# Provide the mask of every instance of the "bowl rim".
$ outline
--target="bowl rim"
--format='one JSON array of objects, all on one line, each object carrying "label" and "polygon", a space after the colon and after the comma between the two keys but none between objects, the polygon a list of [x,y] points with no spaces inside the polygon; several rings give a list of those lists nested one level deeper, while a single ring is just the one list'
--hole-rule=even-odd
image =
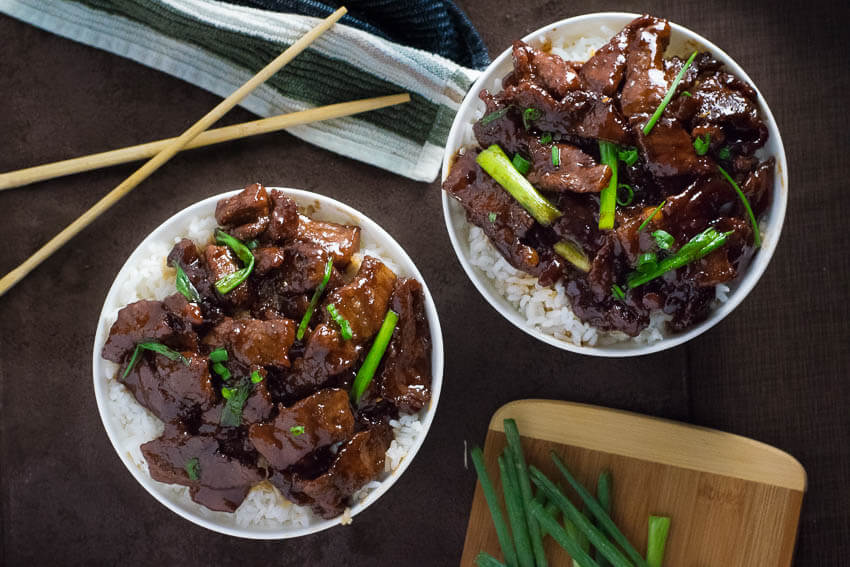
[{"label": "bowl rim", "polygon": [[[150,242],[172,236],[176,226],[189,216],[201,213],[222,198],[234,195],[241,191],[237,189],[208,197],[192,204],[173,214],[145,237],[127,258],[110,286],[98,319],[92,354],[92,371],[96,402],[101,421],[112,445],[119,458],[135,479],[147,492],[168,509],[194,524],[222,534],[248,539],[271,540],[295,538],[322,531],[341,524],[343,515],[327,520],[323,519],[305,527],[269,529],[265,528],[245,528],[223,525],[214,519],[204,517],[180,505],[161,493],[155,481],[135,465],[120,443],[118,433],[113,426],[108,410],[110,402],[107,389],[109,378],[102,367],[105,361],[99,356],[109,329],[104,323],[114,296],[118,291],[117,283],[124,278],[132,263],[136,262]],[[432,397],[429,405],[420,419],[422,430],[397,468],[361,501],[350,508],[351,519],[370,506],[389,490],[407,469],[425,441],[435,416],[441,392],[444,367],[444,348],[441,328],[435,303],[428,287],[418,268],[404,249],[389,233],[363,213],[346,204],[327,196],[300,189],[267,186],[267,189],[280,189],[299,203],[311,200],[338,213],[350,216],[362,230],[369,231],[391,259],[422,284],[425,297],[425,307],[432,338]],[[386,249],[395,247],[392,253]]]},{"label": "bowl rim", "polygon": [[[460,207],[441,189],[442,207],[445,225],[457,259],[473,284],[489,304],[513,325],[532,337],[563,350],[591,356],[616,358],[646,355],[666,350],[687,342],[712,328],[733,311],[754,288],[765,271],[778,245],[787,209],[788,189],[788,168],[785,150],[776,120],[764,96],[743,68],[728,54],[706,38],[684,26],[668,20],[672,32],[698,45],[701,50],[707,50],[729,70],[752,86],[758,95],[759,108],[775,145],[776,170],[773,198],[767,213],[768,228],[762,231],[770,236],[763,239],[762,247],[741,278],[734,281],[727,300],[712,310],[706,320],[682,333],[666,337],[652,344],[635,344],[625,341],[611,345],[593,346],[578,345],[552,336],[528,324],[514,306],[508,305],[506,309],[499,301],[506,301],[496,292],[490,290],[484,276],[468,260],[459,235],[452,219],[452,207]],[[453,156],[461,147],[463,122],[477,101],[478,93],[492,81],[496,71],[512,54],[509,46],[481,73],[464,98],[452,123],[444,153],[441,174],[441,183],[445,181]],[[623,26],[642,14],[612,11],[589,13],[567,18],[548,24],[525,35],[521,40],[530,42],[564,27],[602,19],[610,20],[598,25]]]}]

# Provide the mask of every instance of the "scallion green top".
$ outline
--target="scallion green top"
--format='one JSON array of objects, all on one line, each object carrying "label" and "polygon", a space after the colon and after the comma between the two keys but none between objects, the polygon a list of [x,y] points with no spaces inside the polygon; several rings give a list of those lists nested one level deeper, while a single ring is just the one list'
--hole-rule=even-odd
[{"label": "scallion green top", "polygon": [[643,129],[643,134],[648,135],[663,113],[664,110],[672,98],[678,86],[688,69],[691,65],[698,52],[694,51],[685,64],[676,76],[668,91],[662,100],[660,104],[652,116]]}]

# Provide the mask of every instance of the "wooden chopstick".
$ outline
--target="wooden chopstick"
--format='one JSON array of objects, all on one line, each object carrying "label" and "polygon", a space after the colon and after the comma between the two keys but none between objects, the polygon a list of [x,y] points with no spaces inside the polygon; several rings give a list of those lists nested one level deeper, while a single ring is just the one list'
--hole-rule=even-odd
[{"label": "wooden chopstick", "polygon": [[250,79],[177,138],[170,142],[152,158],[72,223],[50,240],[20,265],[0,279],[0,297],[20,280],[134,188],[158,169],[193,139],[207,129],[243,99],[258,86],[266,81],[307,47],[346,13],[346,7],[341,7],[318,25],[309,31]]},{"label": "wooden chopstick", "polygon": [[[328,105],[205,131],[185,145],[183,149],[191,149],[276,131],[298,125],[347,116],[408,102],[410,98],[409,94],[404,93]],[[134,161],[153,156],[177,138],[169,138],[161,140],[18,170],[0,174],[0,190],[10,189],[49,179]]]}]

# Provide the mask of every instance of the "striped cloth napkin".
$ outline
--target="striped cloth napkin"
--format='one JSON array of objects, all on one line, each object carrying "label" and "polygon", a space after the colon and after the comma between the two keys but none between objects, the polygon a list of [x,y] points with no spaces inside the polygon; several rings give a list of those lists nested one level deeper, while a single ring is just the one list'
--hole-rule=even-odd
[{"label": "striped cloth napkin", "polygon": [[[247,97],[240,105],[263,117],[349,100],[410,91],[412,102],[355,116],[289,128],[290,133],[310,143],[416,180],[433,182],[439,171],[443,150],[455,112],[479,72],[443,56],[393,41],[406,35],[398,30],[385,31],[370,23],[362,5],[388,6],[394,4],[385,0],[354,0],[352,13],[360,3],[362,15],[349,17],[323,35],[279,73]],[[229,95],[289,44],[308,31],[329,8],[315,0],[0,0],[1,12],[48,31],[125,57],[185,80],[223,97]],[[455,46],[454,53],[445,53],[468,65],[481,67],[488,62],[486,51],[473,27],[452,3],[438,0],[403,0],[395,4],[419,4],[454,9],[452,16],[460,15],[460,25],[455,32],[442,20],[436,21],[427,9],[425,21],[433,23],[437,34],[454,33],[453,43],[419,28],[407,44]],[[268,6],[281,9],[301,8],[295,13],[282,13]]]}]

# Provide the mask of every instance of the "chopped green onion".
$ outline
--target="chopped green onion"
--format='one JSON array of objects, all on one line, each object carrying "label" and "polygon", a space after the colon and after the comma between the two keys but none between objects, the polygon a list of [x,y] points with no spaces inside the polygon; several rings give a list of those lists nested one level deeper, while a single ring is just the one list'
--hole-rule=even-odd
[{"label": "chopped green onion", "polygon": [[529,505],[533,497],[526,461],[522,449],[519,432],[515,419],[504,419],[504,428],[507,440],[508,452],[508,466],[512,464],[515,468],[516,477],[520,491],[523,512],[525,516],[528,529],[528,533],[535,563],[539,567],[546,567],[547,563],[543,546],[543,541],[540,526],[530,513]]},{"label": "chopped green onion", "polygon": [[503,555],[507,564],[513,566],[517,565],[517,560],[516,551],[494,487],[487,473],[482,451],[480,447],[474,447],[470,452],[470,456],[472,461],[486,501],[488,505]]},{"label": "chopped green onion", "polygon": [[234,389],[227,387],[222,387],[221,391],[222,397],[226,399],[230,399],[232,396],[235,389]]},{"label": "chopped green onion", "polygon": [[200,470],[199,459],[195,457],[188,460],[184,466],[188,476],[191,481],[195,481],[199,480],[200,476]]},{"label": "chopped green onion", "polygon": [[232,375],[229,369],[219,362],[213,363],[213,370],[221,377],[223,381],[228,381]]},{"label": "chopped green onion", "polygon": [[733,187],[744,205],[752,226],[754,239],[754,246],[758,249],[761,245],[760,228],[748,200],[746,196],[738,185],[734,180],[723,168],[718,165],[718,170]]},{"label": "chopped green onion", "polygon": [[567,260],[577,268],[584,272],[589,272],[591,267],[590,261],[587,256],[581,248],[573,242],[564,240],[557,243],[553,246],[555,252],[559,255]]},{"label": "chopped green onion", "polygon": [[353,336],[352,329],[350,323],[339,313],[334,304],[329,304],[326,308],[332,318],[339,326],[343,340],[351,340]]},{"label": "chopped green onion", "polygon": [[709,131],[705,136],[698,136],[694,139],[693,144],[695,151],[698,156],[704,156],[708,152],[710,145],[710,140],[711,136]]},{"label": "chopped green onion", "polygon": [[602,163],[609,166],[611,170],[611,175],[609,185],[602,190],[600,196],[600,212],[598,225],[600,229],[613,229],[614,224],[618,182],[618,148],[616,144],[603,140],[599,140],[599,145]]},{"label": "chopped green onion", "polygon": [[[226,398],[226,402],[221,414],[220,421],[221,426],[240,427],[242,420],[242,411],[245,403],[252,391],[253,385],[248,381],[244,381],[234,388],[222,388],[222,395]],[[225,389],[230,393],[225,395]]]},{"label": "chopped green onion", "polygon": [[363,363],[357,373],[352,387],[351,394],[352,399],[356,405],[370,383],[389,343],[396,326],[398,319],[398,314],[392,310],[388,310],[384,320]]},{"label": "chopped green onion", "polygon": [[638,228],[637,232],[642,231],[657,214],[666,203],[666,199],[653,210],[651,215],[644,220]]},{"label": "chopped green onion", "polygon": [[236,255],[243,263],[244,267],[234,272],[224,276],[215,282],[215,286],[218,292],[223,295],[231,291],[242,283],[248,278],[254,267],[255,259],[250,249],[239,240],[220,230],[216,231],[216,242],[227,246],[233,250]]},{"label": "chopped green onion", "polygon": [[[634,198],[634,191],[630,185],[626,184],[618,184],[617,204],[621,206],[628,206],[633,202]],[[625,189],[627,192],[625,198],[621,198],[619,194],[619,189]]]},{"label": "chopped green onion", "polygon": [[618,284],[613,284],[611,288],[612,295],[619,300],[624,300],[626,296],[622,288]]},{"label": "chopped green onion", "polygon": [[506,508],[517,552],[518,563],[519,567],[534,567],[534,557],[531,545],[526,517],[524,513],[522,497],[509,449],[497,458],[503,489],[503,495],[505,500]]},{"label": "chopped green onion", "polygon": [[477,156],[476,162],[507,191],[541,224],[545,226],[549,225],[563,214],[539,193],[514,167],[501,148],[497,145],[492,145]]},{"label": "chopped green onion", "polygon": [[256,249],[259,245],[259,241],[257,239],[253,239],[251,240],[246,242],[245,245],[247,247],[251,250],[252,250]]},{"label": "chopped green onion", "polygon": [[598,567],[598,563],[592,559],[588,553],[582,549],[578,542],[569,535],[539,502],[532,502],[530,505],[532,515],[540,524],[542,530],[552,536],[559,545],[582,567]]},{"label": "chopped green onion", "polygon": [[305,426],[301,425],[296,425],[298,426],[294,426],[290,427],[290,434],[297,437],[305,433]]},{"label": "chopped green onion", "polygon": [[229,357],[227,351],[224,347],[219,347],[212,351],[209,355],[209,360],[214,363],[227,361]]},{"label": "chopped green onion", "polygon": [[250,378],[252,383],[255,384],[260,383],[263,379],[263,375],[259,372],[258,368],[257,370],[252,371]]},{"label": "chopped green onion", "polygon": [[639,273],[648,273],[654,271],[658,266],[657,255],[653,252],[645,252],[638,256],[635,268]]},{"label": "chopped green onion", "polygon": [[480,123],[482,125],[486,125],[496,120],[505,116],[511,107],[507,105],[507,107],[500,109],[488,114],[481,118]]},{"label": "chopped green onion", "polygon": [[669,271],[679,268],[703,257],[726,243],[727,238],[733,231],[718,233],[713,227],[709,228],[694,237],[673,255],[659,262],[656,269],[647,273],[633,272],[627,276],[628,287],[631,289],[644,284],[660,276]]},{"label": "chopped green onion", "polygon": [[687,91],[683,91],[680,96],[692,97],[692,95],[689,91],[685,90]]},{"label": "chopped green onion", "polygon": [[659,248],[663,250],[669,250],[675,242],[675,238],[669,233],[661,229],[658,229],[651,233],[656,242]]},{"label": "chopped green onion", "polygon": [[542,113],[539,109],[533,108],[526,108],[523,112],[522,117],[523,123],[526,130],[530,129],[530,123],[542,117]]},{"label": "chopped green onion", "polygon": [[[611,515],[612,505],[611,503],[612,479],[611,471],[605,470],[598,476],[597,484],[596,497],[600,504],[607,514]],[[600,567],[607,567],[611,564],[603,557],[597,557]]]},{"label": "chopped green onion", "polygon": [[648,527],[647,562],[650,567],[662,567],[663,559],[671,521],[670,517],[662,517],[650,515]]},{"label": "chopped green onion", "polygon": [[[568,519],[564,519],[564,529],[571,538],[576,541],[581,549],[586,552],[589,552],[590,548],[590,543],[586,536],[580,531],[578,529],[573,522]],[[573,567],[580,567],[580,564],[574,560],[572,562]],[[596,557],[596,561],[600,561],[600,557]],[[556,512],[557,510],[557,506],[555,506]]]},{"label": "chopped green onion", "polygon": [[618,157],[619,161],[623,161],[627,166],[632,166],[637,161],[639,156],[637,148],[626,148],[618,150]]},{"label": "chopped green onion", "polygon": [[519,153],[514,155],[512,162],[513,166],[523,175],[526,175],[529,171],[531,167],[531,162],[522,157]]},{"label": "chopped green onion", "polygon": [[488,218],[491,223],[495,222],[497,218],[497,214],[495,212],[491,212],[488,214]]},{"label": "chopped green onion", "polygon": [[482,551],[483,552],[479,552],[475,559],[476,567],[507,567],[506,565],[487,553]]},{"label": "chopped green onion", "polygon": [[553,145],[551,149],[551,154],[552,164],[556,167],[560,165],[560,149],[557,145]]},{"label": "chopped green onion", "polygon": [[544,144],[548,144],[552,141],[553,137],[552,134],[547,132],[542,135],[540,139],[540,143],[546,145]]},{"label": "chopped green onion", "polygon": [[182,294],[189,302],[199,302],[201,298],[199,293],[188,277],[188,276],[180,265],[176,264],[176,269],[177,272],[175,285],[178,292]]},{"label": "chopped green onion", "polygon": [[316,306],[324,290],[328,283],[331,276],[333,264],[333,258],[329,258],[325,267],[323,278],[321,282],[314,292],[310,302],[297,330],[296,337],[299,341],[303,339],[306,330],[311,319]]},{"label": "chopped green onion", "polygon": [[717,151],[717,156],[719,160],[725,161],[729,160],[731,156],[731,152],[730,147],[726,146]]},{"label": "chopped green onion", "polygon": [[138,360],[143,350],[148,350],[164,356],[173,361],[179,360],[189,367],[190,360],[178,352],[160,343],[152,341],[148,341],[137,344],[121,379],[125,379],[132,369]]},{"label": "chopped green onion", "polygon": [[685,64],[676,76],[668,91],[662,100],[659,106],[654,113],[643,129],[643,134],[648,135],[656,123],[660,118],[665,108],[672,98],[681,80],[697,55],[697,51],[694,51]]}]

